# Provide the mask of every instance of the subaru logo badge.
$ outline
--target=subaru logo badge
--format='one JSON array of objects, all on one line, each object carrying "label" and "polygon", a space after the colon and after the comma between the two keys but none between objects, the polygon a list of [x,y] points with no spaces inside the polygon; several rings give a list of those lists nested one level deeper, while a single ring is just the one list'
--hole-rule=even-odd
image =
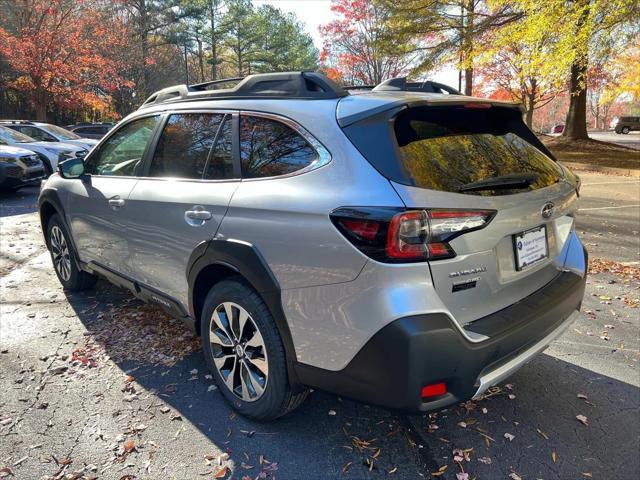
[{"label": "subaru logo badge", "polygon": [[550,218],[553,214],[555,210],[555,206],[552,202],[548,202],[542,207],[541,212],[542,217],[546,219]]}]

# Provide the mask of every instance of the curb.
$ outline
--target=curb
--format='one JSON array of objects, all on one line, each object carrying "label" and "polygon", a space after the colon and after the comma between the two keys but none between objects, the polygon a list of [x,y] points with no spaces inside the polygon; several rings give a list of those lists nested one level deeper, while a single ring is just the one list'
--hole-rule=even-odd
[{"label": "curb", "polygon": [[595,171],[593,172],[606,173],[616,175],[636,177],[640,178],[640,169],[621,168],[604,166],[584,163],[570,162],[560,162],[564,165],[572,169],[578,170]]}]

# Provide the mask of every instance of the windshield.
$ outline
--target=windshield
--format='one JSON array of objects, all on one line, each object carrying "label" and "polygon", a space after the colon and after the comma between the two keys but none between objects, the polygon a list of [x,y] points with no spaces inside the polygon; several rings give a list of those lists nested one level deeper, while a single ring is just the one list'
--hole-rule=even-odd
[{"label": "windshield", "polygon": [[0,139],[6,142],[14,143],[28,143],[35,142],[36,140],[24,134],[5,127],[0,126]]},{"label": "windshield", "polygon": [[61,127],[54,125],[47,125],[40,125],[40,129],[41,128],[51,134],[63,140],[69,140],[80,139],[80,136]]}]

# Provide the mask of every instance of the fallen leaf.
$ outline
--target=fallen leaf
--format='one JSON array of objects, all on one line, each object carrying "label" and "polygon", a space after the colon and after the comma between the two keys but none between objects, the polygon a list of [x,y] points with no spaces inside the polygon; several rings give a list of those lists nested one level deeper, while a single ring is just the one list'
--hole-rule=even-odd
[{"label": "fallen leaf", "polygon": [[335,410],[329,410],[328,413],[329,416],[335,416],[337,414]]},{"label": "fallen leaf", "polygon": [[397,465],[396,467],[395,467],[387,472],[389,473],[387,474],[392,474],[396,472],[398,469]]},{"label": "fallen leaf", "polygon": [[578,395],[577,393],[577,398],[580,399],[585,399],[585,401],[588,397],[586,395],[579,393]]},{"label": "fallen leaf", "polygon": [[448,467],[449,466],[445,465],[441,467],[440,467],[438,471],[430,474],[432,475],[430,476],[438,477],[444,475],[444,474]]},{"label": "fallen leaf", "polygon": [[135,444],[134,440],[130,439],[126,441],[125,442],[123,446],[125,452],[130,452],[135,449]]},{"label": "fallen leaf", "polygon": [[491,458],[487,457],[482,457],[478,458],[478,461],[484,464],[490,465],[492,462]]},{"label": "fallen leaf", "polygon": [[462,421],[457,424],[457,425],[461,427],[461,428],[465,428],[467,427],[467,423]]},{"label": "fallen leaf", "polygon": [[346,473],[349,469],[352,464],[352,462],[348,462],[343,466],[342,471],[342,473]]},{"label": "fallen leaf", "polygon": [[513,480],[522,480],[522,479],[519,475],[514,472],[513,472],[508,476]]},{"label": "fallen leaf", "polygon": [[583,425],[588,426],[588,424],[587,417],[583,415],[577,415],[576,418],[577,420],[583,424]]},{"label": "fallen leaf", "polygon": [[516,398],[517,397],[513,394],[509,394],[508,397],[508,398],[512,400]]},{"label": "fallen leaf", "polygon": [[512,441],[515,437],[515,436],[509,433],[505,433],[504,436],[504,438],[509,439],[507,440]]},{"label": "fallen leaf", "polygon": [[549,440],[549,439],[548,435],[539,429],[536,429],[537,432],[544,438],[546,439],[544,440]]},{"label": "fallen leaf", "polygon": [[228,470],[227,466],[224,466],[216,472],[214,474],[214,478],[219,479],[224,478],[227,474],[227,470]]},{"label": "fallen leaf", "polygon": [[554,450],[551,454],[551,456],[553,463],[556,463],[557,461],[557,455],[555,451]]},{"label": "fallen leaf", "polygon": [[458,472],[460,473],[456,473],[456,480],[469,480],[469,474],[465,472]]}]

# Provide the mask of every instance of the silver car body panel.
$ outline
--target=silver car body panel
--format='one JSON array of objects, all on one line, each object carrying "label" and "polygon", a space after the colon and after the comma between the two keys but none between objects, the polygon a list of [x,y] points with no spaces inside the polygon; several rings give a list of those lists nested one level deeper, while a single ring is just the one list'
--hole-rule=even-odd
[{"label": "silver car body panel", "polygon": [[[55,174],[44,187],[67,191],[65,207],[82,261],[99,261],[188,305],[186,274],[188,257],[198,243],[215,237],[242,241],[256,246],[280,285],[282,304],[299,362],[334,371],[343,369],[376,332],[398,318],[425,313],[445,313],[469,342],[481,342],[486,339],[464,330],[465,324],[510,305],[546,285],[565,268],[584,275],[584,258],[577,260],[582,248],[572,226],[577,200],[574,188],[563,182],[547,188],[521,194],[493,197],[431,191],[389,182],[358,151],[341,130],[336,118],[349,122],[371,108],[388,109],[411,101],[460,102],[467,98],[400,93],[327,100],[237,99],[191,101],[153,105],[126,118],[102,139],[96,149],[130,119],[154,113],[181,111],[221,111],[277,115],[287,122],[294,122],[315,139],[316,150],[324,149],[330,157],[311,170],[281,177],[218,182],[95,176],[88,182],[61,179]],[[499,211],[487,228],[462,235],[450,242],[458,256],[449,260],[404,264],[388,264],[371,260],[352,245],[333,225],[328,214],[338,207],[485,208]],[[512,235],[543,224],[547,226],[549,258],[522,272],[514,270]],[[453,293],[451,272],[479,270],[476,288]],[[184,219],[185,212],[198,206],[212,213],[212,219],[199,226],[189,225]],[[556,206],[553,217],[544,220],[540,213],[542,206],[551,200]],[[109,207],[108,200],[118,195],[126,202],[118,211]]]}]

